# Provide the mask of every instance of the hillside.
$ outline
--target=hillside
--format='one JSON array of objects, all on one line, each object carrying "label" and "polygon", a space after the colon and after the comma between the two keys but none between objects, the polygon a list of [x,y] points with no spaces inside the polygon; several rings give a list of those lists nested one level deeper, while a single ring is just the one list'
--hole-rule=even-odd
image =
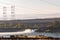
[{"label": "hillside", "polygon": [[56,21],[54,20],[60,21],[60,18],[49,18],[47,19],[31,19],[19,20],[5,20],[7,21],[3,20],[0,20],[0,22],[4,22],[9,23],[10,22],[14,23],[15,22],[26,23],[36,23],[47,22],[51,22]]},{"label": "hillside", "polygon": [[0,20],[0,28],[41,28],[39,27],[43,28],[41,27],[46,27],[50,25],[56,21],[59,21],[60,23],[60,18],[51,18],[47,19],[32,19],[20,20],[5,20],[7,21],[3,20]]}]

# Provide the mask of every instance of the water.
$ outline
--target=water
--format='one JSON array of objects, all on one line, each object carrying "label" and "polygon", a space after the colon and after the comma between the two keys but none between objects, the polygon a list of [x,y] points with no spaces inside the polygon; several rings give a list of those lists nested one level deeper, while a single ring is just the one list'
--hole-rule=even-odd
[{"label": "water", "polygon": [[24,35],[29,36],[34,36],[43,35],[48,37],[59,38],[60,38],[60,33],[42,33],[34,32],[32,33],[27,33]]},{"label": "water", "polygon": [[[60,33],[44,33],[46,32],[43,33],[35,32],[36,29],[32,30],[32,33],[26,33],[23,35],[30,36],[36,36],[41,35],[49,37],[60,38]],[[19,29],[13,29],[16,33],[17,30],[21,30]],[[9,31],[13,32],[12,29],[10,30],[8,31],[11,32]],[[2,29],[2,31],[6,32],[5,31],[5,30]],[[28,29],[27,31],[29,32]],[[1,32],[1,28],[0,30]]]}]

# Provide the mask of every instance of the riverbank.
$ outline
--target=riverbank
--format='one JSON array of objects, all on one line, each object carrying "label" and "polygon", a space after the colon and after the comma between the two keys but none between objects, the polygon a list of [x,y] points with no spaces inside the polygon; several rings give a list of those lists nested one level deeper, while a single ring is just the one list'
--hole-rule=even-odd
[{"label": "riverbank", "polygon": [[0,40],[60,40],[60,38],[54,38],[43,36],[20,36],[18,37],[17,35],[16,37],[6,38],[0,38]]}]

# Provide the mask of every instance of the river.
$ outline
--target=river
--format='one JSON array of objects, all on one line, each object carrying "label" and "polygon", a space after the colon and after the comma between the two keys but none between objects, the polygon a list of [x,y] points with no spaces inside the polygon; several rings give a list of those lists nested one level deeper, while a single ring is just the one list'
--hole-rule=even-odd
[{"label": "river", "polygon": [[32,33],[27,33],[23,35],[30,36],[36,36],[41,35],[49,37],[60,38],[60,33],[47,33],[43,32],[45,33],[34,32]]}]

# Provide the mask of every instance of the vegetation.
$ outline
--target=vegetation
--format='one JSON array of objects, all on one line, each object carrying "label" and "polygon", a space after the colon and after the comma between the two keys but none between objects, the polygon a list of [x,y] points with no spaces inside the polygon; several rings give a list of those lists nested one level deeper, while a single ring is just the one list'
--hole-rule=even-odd
[{"label": "vegetation", "polygon": [[48,23],[48,24],[46,27],[42,27],[37,30],[37,32],[60,32],[60,22],[56,20],[54,22]]},{"label": "vegetation", "polygon": [[[43,20],[45,21],[40,20],[36,20],[33,22],[32,20],[30,21],[31,20],[27,21],[26,20],[24,21],[20,22],[22,21],[16,21],[18,22],[14,21],[9,21],[5,22],[7,21],[3,21],[1,22],[0,20],[0,28],[33,28],[31,29],[35,28],[39,30],[36,31],[43,32],[60,32],[60,21],[58,20],[51,21],[47,21]],[[49,18],[49,20],[50,20],[50,19]],[[35,23],[35,21],[36,21],[36,22]],[[41,21],[41,22],[40,23],[40,21]]]},{"label": "vegetation", "polygon": [[28,24],[16,23],[11,23],[13,22],[9,23],[0,23],[0,28],[38,28],[39,26],[39,24],[30,24],[26,23]]}]

